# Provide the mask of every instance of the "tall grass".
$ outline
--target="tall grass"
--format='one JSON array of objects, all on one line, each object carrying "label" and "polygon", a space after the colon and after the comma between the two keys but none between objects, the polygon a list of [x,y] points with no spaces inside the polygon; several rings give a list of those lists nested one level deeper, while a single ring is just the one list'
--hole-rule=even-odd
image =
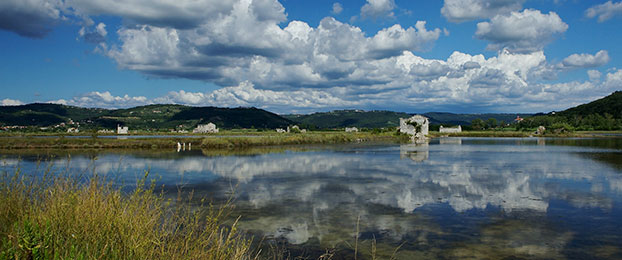
[{"label": "tall grass", "polygon": [[222,225],[231,211],[231,203],[221,207],[206,205],[199,207],[190,207],[180,195],[175,199],[167,199],[161,194],[154,193],[154,184],[145,183],[148,173],[130,194],[125,193],[100,177],[93,177],[86,180],[65,174],[60,177],[53,177],[48,170],[39,177],[28,176],[17,169],[11,173],[4,171],[0,177],[0,259],[254,259],[251,247],[251,240],[237,230],[237,221],[228,226]]},{"label": "tall grass", "polygon": [[302,134],[278,134],[272,133],[260,133],[250,136],[207,136],[203,138],[187,138],[177,137],[155,138],[137,138],[123,139],[101,138],[67,138],[63,137],[49,138],[17,137],[0,137],[0,149],[33,149],[52,148],[75,149],[105,149],[116,148],[149,149],[165,149],[176,148],[178,142],[183,143],[192,143],[194,148],[234,148],[258,146],[284,145],[307,144],[331,144],[372,141],[390,141],[394,142],[408,140],[399,136],[395,136],[390,133],[373,134],[364,132],[360,133],[310,132]]},{"label": "tall grass", "polygon": [[286,145],[309,144],[334,144],[360,142],[373,141],[395,141],[400,140],[395,137],[390,135],[375,135],[367,133],[307,133],[305,134],[287,134],[267,136],[251,137],[232,137],[210,138],[204,138],[201,143],[201,148],[225,148],[244,147],[263,146]]}]

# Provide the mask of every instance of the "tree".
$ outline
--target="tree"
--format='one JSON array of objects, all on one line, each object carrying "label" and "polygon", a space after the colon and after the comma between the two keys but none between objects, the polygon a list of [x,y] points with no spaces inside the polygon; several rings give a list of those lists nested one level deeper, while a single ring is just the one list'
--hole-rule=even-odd
[{"label": "tree", "polygon": [[473,119],[471,122],[471,125],[472,129],[477,130],[482,130],[484,128],[485,124],[483,120],[478,118],[477,119]]},{"label": "tree", "polygon": [[498,125],[497,120],[494,118],[489,118],[486,123],[487,127],[491,129],[492,128],[496,128]]}]

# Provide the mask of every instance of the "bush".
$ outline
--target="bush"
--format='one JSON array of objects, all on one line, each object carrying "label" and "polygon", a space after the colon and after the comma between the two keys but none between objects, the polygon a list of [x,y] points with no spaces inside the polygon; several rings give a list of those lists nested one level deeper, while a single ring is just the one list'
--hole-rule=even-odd
[{"label": "bush", "polygon": [[550,129],[555,133],[557,134],[562,133],[567,133],[572,132],[574,131],[574,127],[567,123],[554,123],[548,128]]}]

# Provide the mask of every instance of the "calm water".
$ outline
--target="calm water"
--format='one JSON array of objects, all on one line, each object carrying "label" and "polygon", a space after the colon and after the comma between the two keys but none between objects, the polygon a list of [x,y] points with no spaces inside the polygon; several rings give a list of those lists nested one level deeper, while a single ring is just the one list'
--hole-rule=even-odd
[{"label": "calm water", "polygon": [[218,201],[226,198],[233,187],[236,198],[236,214],[242,215],[240,227],[291,251],[293,255],[302,255],[316,258],[328,248],[335,248],[335,259],[352,258],[354,239],[358,234],[359,251],[370,252],[372,239],[376,241],[378,256],[390,256],[399,246],[398,259],[508,258],[551,259],[622,259],[622,138],[568,139],[507,138],[501,139],[475,138],[443,138],[432,140],[428,145],[346,145],[267,149],[233,152],[211,151],[108,151],[85,153],[75,152],[68,158],[66,151],[30,152],[2,152],[4,170],[10,170],[19,165],[24,172],[32,172],[42,158],[53,163],[58,171],[68,168],[87,174],[95,172],[112,176],[120,183],[131,185],[148,169],[158,182],[174,192],[181,187]]}]

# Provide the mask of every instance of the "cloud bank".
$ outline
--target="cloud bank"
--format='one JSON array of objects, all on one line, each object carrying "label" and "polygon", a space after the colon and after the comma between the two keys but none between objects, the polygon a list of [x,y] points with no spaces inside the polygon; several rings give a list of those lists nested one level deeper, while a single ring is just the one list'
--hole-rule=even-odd
[{"label": "cloud bank", "polygon": [[[0,18],[0,28],[28,37],[44,37],[54,23],[73,18],[82,27],[78,33],[79,38],[97,45],[98,51],[116,62],[120,68],[139,72],[152,78],[178,78],[204,81],[220,85],[221,89],[209,93],[178,91],[159,97],[144,97],[116,96],[104,90],[55,102],[84,106],[119,107],[168,102],[195,105],[240,106],[255,106],[279,112],[325,110],[339,108],[355,108],[430,111],[438,108],[479,111],[533,111],[560,109],[606,95],[620,87],[615,83],[620,71],[615,69],[604,75],[598,70],[589,71],[590,80],[584,82],[546,83],[560,72],[603,66],[611,60],[606,49],[593,54],[581,53],[573,54],[556,64],[548,63],[543,48],[564,33],[569,27],[555,12],[543,13],[539,10],[527,9],[521,11],[524,1],[446,0],[440,13],[451,22],[490,19],[478,23],[474,37],[489,42],[487,49],[498,52],[493,58],[455,51],[446,59],[425,59],[418,54],[432,48],[441,35],[449,35],[445,30],[431,26],[425,21],[417,21],[408,27],[396,24],[368,34],[356,26],[326,16],[315,28],[304,21],[288,20],[285,9],[278,0],[195,1],[141,0],[114,1],[100,0],[5,0],[0,5],[0,14],[11,14]],[[361,17],[374,19],[392,16],[397,4],[392,0],[368,0],[361,7]],[[120,17],[124,24],[115,30],[93,20],[102,15]],[[331,6],[334,14],[340,13],[344,8],[337,1]],[[28,17],[31,23],[16,23]],[[567,103],[554,105],[562,97]]]},{"label": "cloud bank", "polygon": [[[55,100],[50,102],[84,107],[123,108],[152,104],[181,104],[195,106],[246,107],[256,107],[279,113],[305,113],[335,109],[370,107],[398,110],[417,104],[419,112],[434,111],[439,103],[446,104],[458,104],[464,112],[482,112],[489,111],[491,107],[503,106],[508,109],[500,112],[510,112],[523,111],[536,112],[565,109],[585,102],[585,99],[592,100],[602,97],[618,89],[622,82],[622,69],[603,74],[596,70],[588,70],[589,80],[581,82],[524,85],[520,75],[521,70],[512,72],[516,67],[507,66],[517,60],[530,59],[535,68],[540,67],[538,54],[528,57],[504,56],[486,59],[461,53],[454,53],[448,61],[435,61],[427,65],[414,63],[410,65],[413,75],[417,74],[421,77],[431,77],[431,80],[423,80],[406,89],[385,90],[378,93],[373,88],[370,92],[354,91],[343,88],[311,89],[307,88],[291,91],[283,91],[259,89],[249,82],[243,82],[239,85],[226,87],[210,92],[172,91],[163,96],[152,98],[141,96],[116,96],[108,92],[93,92],[67,99]],[[464,67],[472,67],[461,77],[452,77],[455,68]],[[4,99],[2,105],[20,105],[22,101]],[[420,88],[427,88],[430,92],[422,96]],[[568,101],[561,104],[551,100],[563,99]],[[497,88],[496,84],[504,84],[507,88]],[[426,61],[413,55],[413,60]],[[479,68],[473,67],[474,63],[481,64]],[[530,71],[524,71],[525,75],[529,75]],[[482,110],[466,110],[479,108]]]}]

